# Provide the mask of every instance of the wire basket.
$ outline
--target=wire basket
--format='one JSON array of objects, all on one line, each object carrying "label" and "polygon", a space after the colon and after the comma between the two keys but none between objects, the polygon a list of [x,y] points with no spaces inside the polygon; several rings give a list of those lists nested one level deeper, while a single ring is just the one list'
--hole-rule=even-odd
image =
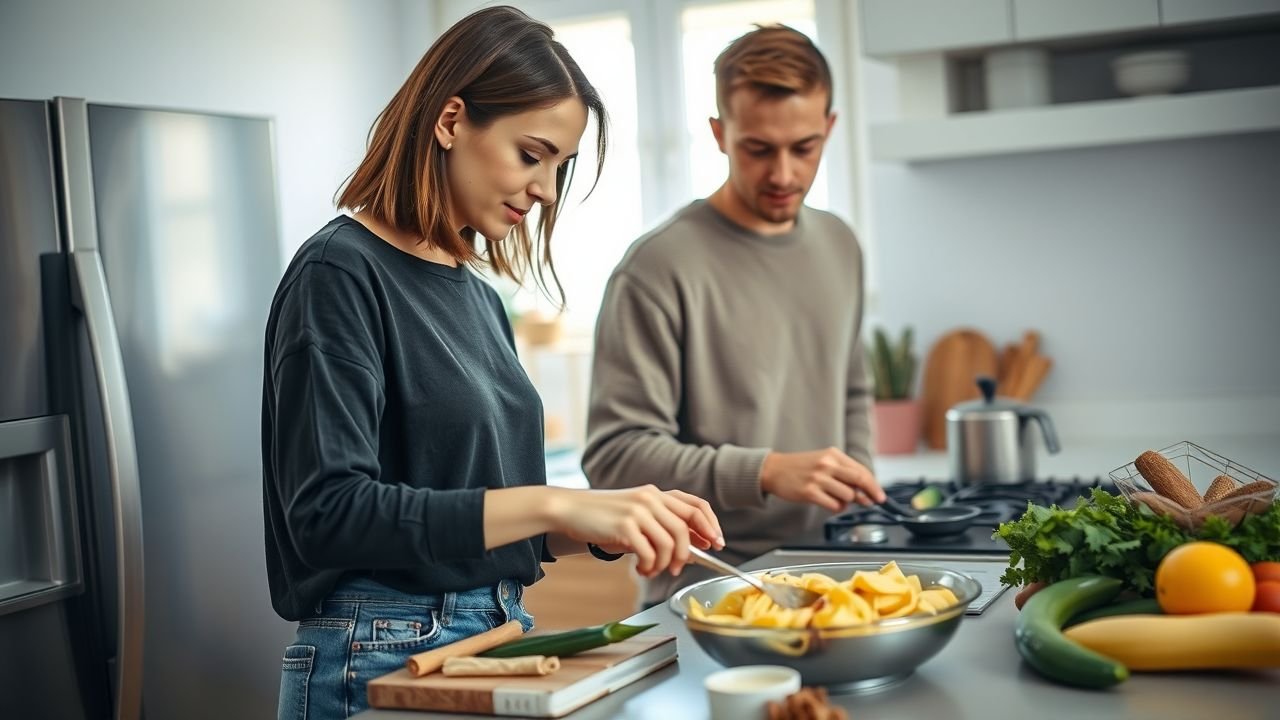
[{"label": "wire basket", "polygon": [[1276,481],[1189,441],[1183,441],[1157,451],[1173,463],[1192,483],[1202,498],[1216,477],[1225,475],[1233,480],[1237,488],[1261,481],[1270,486],[1248,494],[1205,503],[1196,508],[1189,509],[1156,493],[1139,472],[1133,461],[1110,472],[1109,476],[1124,497],[1131,502],[1145,504],[1157,513],[1169,515],[1182,527],[1190,531],[1198,530],[1208,516],[1219,515],[1234,526],[1250,515],[1265,512],[1275,500],[1278,486]]}]

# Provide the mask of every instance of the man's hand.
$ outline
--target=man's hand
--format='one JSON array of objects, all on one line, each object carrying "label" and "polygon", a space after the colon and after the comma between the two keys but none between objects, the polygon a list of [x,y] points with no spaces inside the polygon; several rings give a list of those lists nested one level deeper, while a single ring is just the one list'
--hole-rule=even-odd
[{"label": "man's hand", "polygon": [[841,512],[852,502],[869,505],[883,501],[886,496],[870,470],[837,448],[832,447],[822,450],[794,453],[771,452],[765,459],[761,473],[761,488],[765,493],[775,495],[789,501],[811,503],[835,512]]}]

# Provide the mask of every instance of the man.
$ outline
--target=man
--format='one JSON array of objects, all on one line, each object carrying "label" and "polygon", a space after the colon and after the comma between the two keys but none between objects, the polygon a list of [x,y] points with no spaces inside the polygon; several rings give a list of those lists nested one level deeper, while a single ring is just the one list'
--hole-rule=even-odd
[{"label": "man", "polygon": [[[805,35],[781,25],[756,29],[733,42],[715,61],[718,117],[710,120],[711,130],[729,161],[729,178],[709,199],[695,202],[634,243],[609,280],[597,325],[584,470],[593,487],[614,488],[645,482],[707,498],[721,520],[727,544],[722,556],[737,564],[795,538],[817,533],[826,518],[855,502],[866,504],[884,497],[870,469],[869,389],[861,339],[863,254],[850,229],[835,216],[803,206],[836,116],[831,111],[831,76],[825,59]],[[655,579],[645,587],[645,604],[655,604],[706,573],[686,571],[683,577]]]}]

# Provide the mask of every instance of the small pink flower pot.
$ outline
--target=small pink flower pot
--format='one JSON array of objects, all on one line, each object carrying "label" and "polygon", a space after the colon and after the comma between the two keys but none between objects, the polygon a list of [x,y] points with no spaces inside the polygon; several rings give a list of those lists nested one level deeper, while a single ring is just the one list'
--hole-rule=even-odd
[{"label": "small pink flower pot", "polygon": [[905,400],[878,400],[873,403],[873,417],[876,455],[908,454],[916,452],[921,434],[921,423],[920,402],[914,398]]}]

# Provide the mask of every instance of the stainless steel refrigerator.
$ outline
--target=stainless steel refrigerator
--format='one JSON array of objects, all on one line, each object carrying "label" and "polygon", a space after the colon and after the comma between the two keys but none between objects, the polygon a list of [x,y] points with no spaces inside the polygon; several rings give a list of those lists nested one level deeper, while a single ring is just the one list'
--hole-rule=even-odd
[{"label": "stainless steel refrigerator", "polygon": [[0,716],[7,718],[241,719],[274,718],[282,652],[293,630],[272,612],[265,579],[259,433],[263,328],[281,267],[271,124],[269,119],[103,105],[59,97],[53,101],[0,100]]}]

